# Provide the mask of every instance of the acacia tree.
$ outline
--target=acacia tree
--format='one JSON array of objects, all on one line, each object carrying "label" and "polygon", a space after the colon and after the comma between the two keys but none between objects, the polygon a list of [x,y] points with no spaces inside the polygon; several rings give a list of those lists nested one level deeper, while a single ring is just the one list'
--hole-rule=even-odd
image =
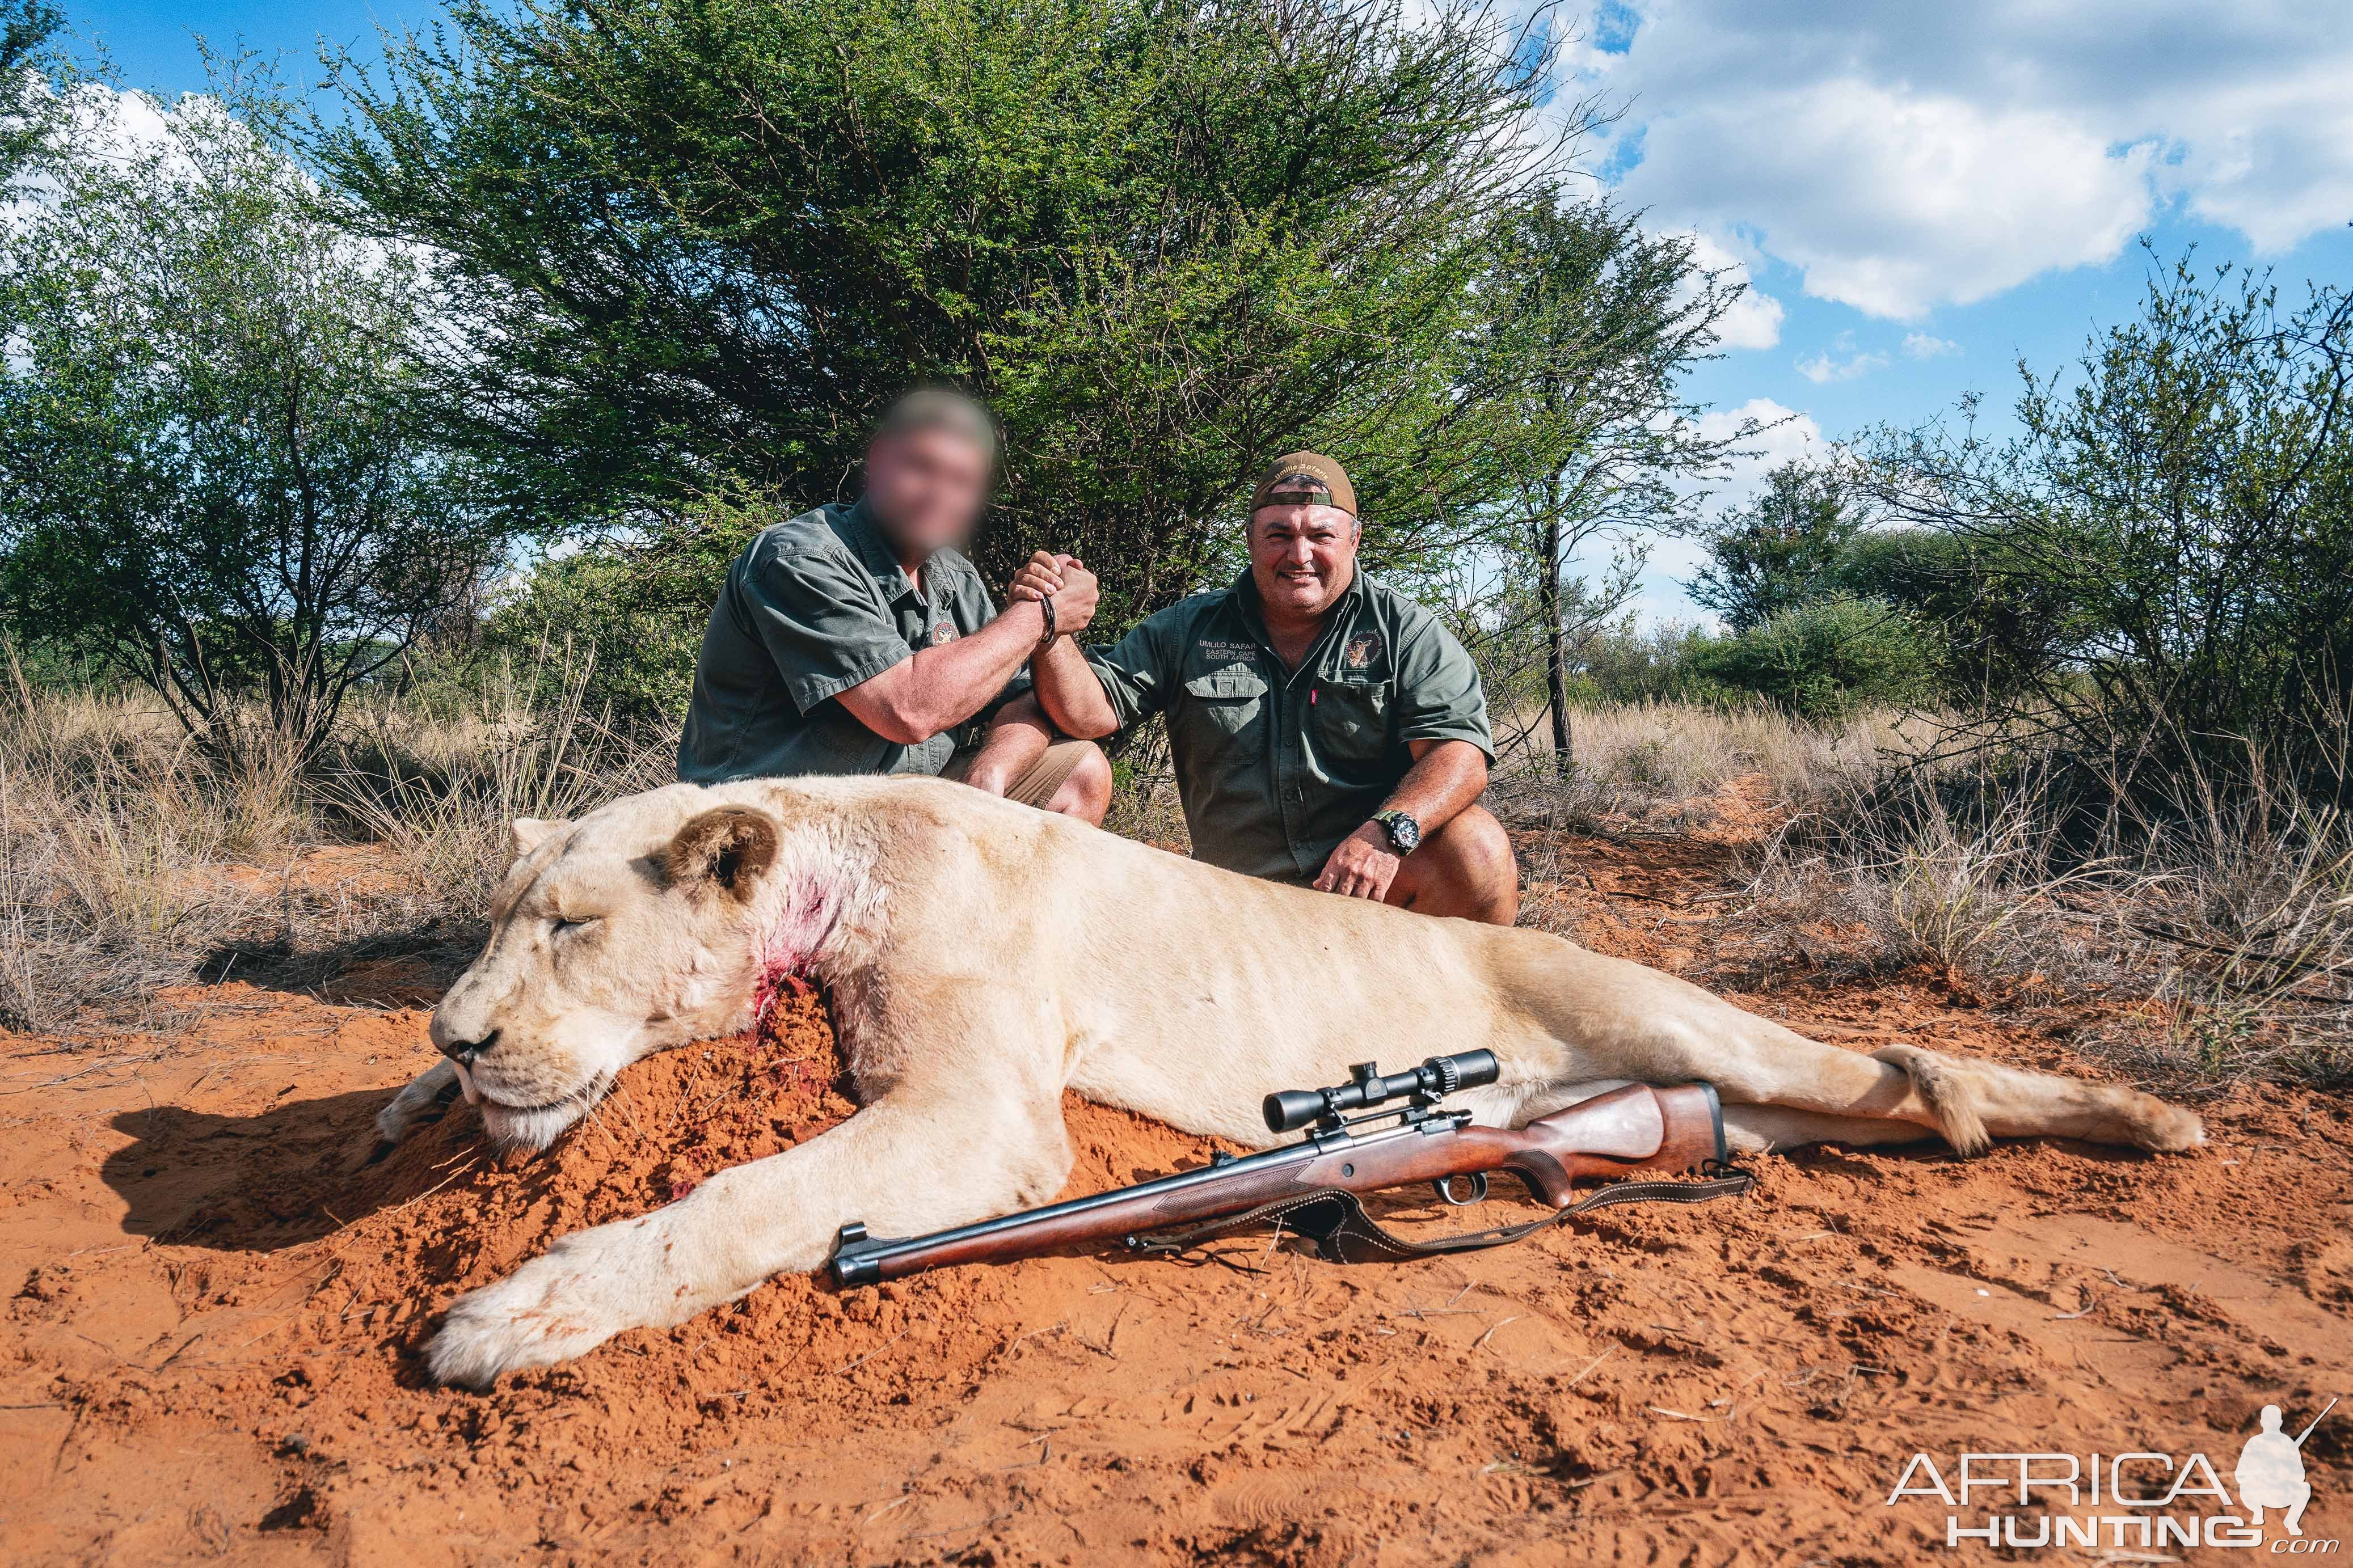
[{"label": "acacia tree", "polygon": [[1694,603],[1717,613],[1734,634],[1751,630],[1781,611],[1838,591],[1846,557],[1862,526],[1836,471],[1828,468],[1794,462],[1778,465],[1767,477],[1766,489],[1746,504],[1724,513],[1706,531],[1710,560],[1685,587]]},{"label": "acacia tree", "polygon": [[872,416],[913,377],[947,376],[987,398],[1007,426],[1008,466],[981,555],[993,574],[1036,545],[1077,551],[1103,572],[1112,623],[1172,602],[1229,566],[1234,519],[1256,469],[1283,450],[1313,445],[1345,457],[1367,514],[1376,564],[1427,565],[1554,457],[1520,439],[1520,384],[1502,367],[1465,374],[1498,298],[1482,286],[1506,230],[1592,113],[1555,104],[1542,136],[1532,109],[1548,71],[1547,20],[1446,0],[1409,19],[1398,0],[700,0],[655,7],[607,0],[459,0],[446,31],[396,41],[381,68],[339,60],[353,117],[315,133],[322,165],[366,205],[381,231],[445,256],[451,297],[480,329],[442,363],[457,428],[494,465],[510,504],[557,517],[658,521],[692,496],[754,491],[801,507],[846,493]]},{"label": "acacia tree", "polygon": [[[1715,475],[1757,429],[1752,421],[1717,437],[1705,434],[1681,384],[1692,367],[1713,353],[1718,322],[1741,292],[1697,265],[1689,237],[1645,233],[1638,216],[1600,200],[1575,201],[1548,191],[1513,215],[1487,284],[1493,313],[1469,366],[1470,387],[1510,411],[1482,435],[1497,447],[1508,481],[1486,508],[1481,538],[1501,559],[1507,596],[1530,583],[1544,669],[1544,710],[1549,715],[1556,764],[1566,771],[1575,761],[1567,688],[1575,650],[1626,606],[1645,558],[1644,534],[1691,527],[1704,493],[1695,483]],[[1597,542],[1611,547],[1613,561],[1597,583],[1574,576],[1574,563]]]},{"label": "acacia tree", "polygon": [[164,119],[161,141],[127,144],[118,114],[85,124],[46,160],[50,195],[18,207],[0,242],[0,595],[19,634],[93,656],[154,688],[190,731],[224,750],[235,745],[245,697],[260,695],[272,725],[307,754],[323,739],[346,695],[462,601],[492,558],[498,533],[470,497],[464,468],[430,442],[417,414],[415,348],[428,325],[416,268],[399,255],[352,241],[302,174],[217,100],[191,97]]}]

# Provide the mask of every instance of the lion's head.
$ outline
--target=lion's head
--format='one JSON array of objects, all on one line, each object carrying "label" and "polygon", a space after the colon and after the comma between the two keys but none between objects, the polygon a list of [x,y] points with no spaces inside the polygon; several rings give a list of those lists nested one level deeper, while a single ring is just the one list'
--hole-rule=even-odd
[{"label": "lion's head", "polygon": [[496,1140],[542,1148],[596,1103],[623,1068],[655,1050],[747,1027],[774,971],[806,966],[823,933],[800,920],[800,950],[779,959],[775,942],[781,905],[780,818],[754,791],[676,785],[617,802],[575,822],[518,820],[512,826],[517,857],[496,896],[487,947],[436,1008],[429,1030]]}]

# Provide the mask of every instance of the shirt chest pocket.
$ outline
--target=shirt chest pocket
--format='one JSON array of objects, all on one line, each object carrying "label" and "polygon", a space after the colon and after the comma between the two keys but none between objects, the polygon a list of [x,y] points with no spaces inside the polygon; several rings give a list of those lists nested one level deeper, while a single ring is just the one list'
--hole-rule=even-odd
[{"label": "shirt chest pocket", "polygon": [[1183,682],[1194,724],[1203,739],[1224,748],[1252,737],[1265,710],[1270,687],[1264,678],[1253,670],[1238,665],[1194,676]]},{"label": "shirt chest pocket", "polygon": [[1337,783],[1356,784],[1380,772],[1392,750],[1390,691],[1386,684],[1355,684],[1336,682],[1317,686],[1312,709],[1317,762],[1327,777]]}]

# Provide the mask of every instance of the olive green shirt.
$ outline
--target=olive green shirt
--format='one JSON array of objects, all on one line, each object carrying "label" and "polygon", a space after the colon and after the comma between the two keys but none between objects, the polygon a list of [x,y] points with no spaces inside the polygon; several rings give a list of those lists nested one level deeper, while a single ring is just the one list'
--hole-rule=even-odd
[{"label": "olive green shirt", "polygon": [[1413,764],[1409,742],[1459,740],[1475,744],[1493,761],[1493,751],[1480,676],[1467,650],[1425,607],[1359,574],[1330,611],[1318,638],[1296,672],[1286,668],[1266,636],[1254,582],[1246,570],[1229,589],[1187,599],[1146,619],[1116,644],[1086,654],[1124,728],[1156,712],[1166,714],[1176,782],[1197,858],[1250,875],[1289,882],[1312,882],[1338,843],[1370,819]]},{"label": "olive green shirt", "polygon": [[[748,777],[942,772],[959,743],[971,740],[978,721],[913,746],[893,742],[873,732],[838,700],[838,695],[927,648],[981,629],[997,611],[976,571],[960,553],[942,549],[924,563],[921,588],[907,575],[860,503],[826,505],[770,527],[754,537],[732,565],[708,620],[680,746],[677,773],[681,782],[713,784]],[[997,701],[1029,684],[1024,674]]]}]

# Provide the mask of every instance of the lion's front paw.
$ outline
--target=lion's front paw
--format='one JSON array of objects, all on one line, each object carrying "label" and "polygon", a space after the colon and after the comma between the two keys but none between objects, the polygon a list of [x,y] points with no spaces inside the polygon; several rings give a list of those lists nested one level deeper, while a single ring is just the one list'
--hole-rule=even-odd
[{"label": "lion's front paw", "polygon": [[653,1309],[675,1302],[657,1302],[658,1270],[646,1268],[662,1256],[659,1222],[649,1219],[575,1234],[502,1281],[470,1292],[455,1301],[425,1353],[429,1374],[438,1382],[486,1388],[502,1373],[560,1362],[583,1354],[618,1331],[675,1317]]},{"label": "lion's front paw", "polygon": [[354,1168],[381,1161],[413,1128],[438,1121],[459,1096],[462,1087],[450,1062],[439,1062],[404,1088],[376,1114],[369,1135],[353,1146],[352,1163]]}]

